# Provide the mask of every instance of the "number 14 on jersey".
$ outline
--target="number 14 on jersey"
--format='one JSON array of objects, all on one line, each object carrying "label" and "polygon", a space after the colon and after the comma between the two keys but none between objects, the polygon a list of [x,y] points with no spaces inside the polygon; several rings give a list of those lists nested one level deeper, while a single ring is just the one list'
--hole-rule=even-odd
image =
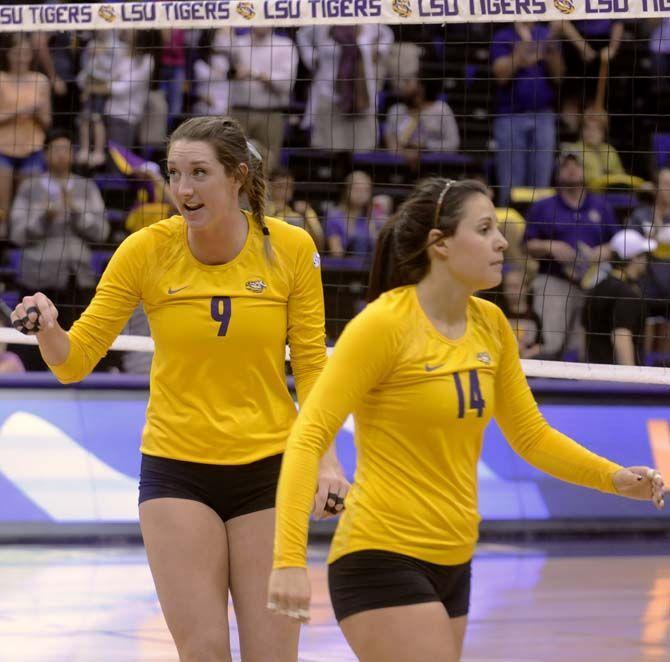
[{"label": "number 14 on jersey", "polygon": [[[485,401],[482,396],[477,369],[472,369],[467,374],[469,377],[469,410],[477,410],[477,417],[482,417],[485,406]],[[465,417],[465,408],[466,404],[464,388],[460,373],[453,373],[453,378],[458,400],[458,418],[461,419]]]}]

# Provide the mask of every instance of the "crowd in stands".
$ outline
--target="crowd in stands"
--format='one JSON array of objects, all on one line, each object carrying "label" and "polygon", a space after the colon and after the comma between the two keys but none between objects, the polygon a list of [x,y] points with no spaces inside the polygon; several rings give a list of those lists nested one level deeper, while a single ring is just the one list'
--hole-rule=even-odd
[{"label": "crowd in stands", "polygon": [[235,116],[263,157],[269,181],[267,212],[306,229],[324,256],[324,280],[337,271],[338,297],[326,296],[328,317],[342,321],[355,312],[363,299],[361,287],[378,232],[416,179],[432,174],[484,180],[496,202],[499,222],[509,242],[503,285],[494,296],[513,322],[523,357],[645,364],[664,361],[670,351],[670,149],[654,151],[655,138],[670,130],[661,117],[670,86],[670,18],[657,21],[592,20],[554,23],[394,26],[307,26],[295,29],[127,30],[0,34],[0,234],[2,238],[2,297],[10,306],[17,297],[40,288],[60,304],[66,327],[87,302],[111,252],[126,235],[175,212],[161,172],[166,136],[186,117],[195,114]]}]

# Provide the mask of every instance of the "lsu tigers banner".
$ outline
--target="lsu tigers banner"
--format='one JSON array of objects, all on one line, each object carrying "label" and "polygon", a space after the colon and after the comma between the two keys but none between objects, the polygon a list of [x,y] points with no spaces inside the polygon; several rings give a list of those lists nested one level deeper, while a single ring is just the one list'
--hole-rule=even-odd
[{"label": "lsu tigers banner", "polygon": [[226,25],[235,27],[325,25],[374,23],[456,23],[567,20],[580,19],[634,19],[670,16],[670,0],[199,0],[187,1],[160,1],[65,4],[29,4],[13,6],[0,6],[0,32],[23,30],[29,31],[88,30],[124,28],[209,28]]}]

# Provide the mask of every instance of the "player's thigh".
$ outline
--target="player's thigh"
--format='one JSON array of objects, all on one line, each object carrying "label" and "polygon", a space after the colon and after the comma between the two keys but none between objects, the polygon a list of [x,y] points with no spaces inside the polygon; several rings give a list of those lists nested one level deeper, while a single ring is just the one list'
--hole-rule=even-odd
[{"label": "player's thigh", "polygon": [[183,660],[230,660],[228,625],[228,545],[225,525],[219,516],[205,504],[195,500],[175,498],[157,498],[142,502],[139,509],[141,530],[151,570],[162,609],[168,626]]},{"label": "player's thigh", "polygon": [[232,518],[226,522],[230,560],[230,588],[236,613],[243,662],[294,662],[297,658],[300,625],[296,621],[272,613],[266,608],[268,583],[272,565],[275,510],[269,508]]},{"label": "player's thigh", "polygon": [[462,654],[463,646],[467,627],[468,615],[451,618],[450,619],[457,655],[457,660],[459,660]]},{"label": "player's thigh", "polygon": [[344,619],[339,623],[344,635],[360,662],[458,662],[460,655],[455,632],[443,604],[437,601],[416,604],[377,609],[357,613]]}]

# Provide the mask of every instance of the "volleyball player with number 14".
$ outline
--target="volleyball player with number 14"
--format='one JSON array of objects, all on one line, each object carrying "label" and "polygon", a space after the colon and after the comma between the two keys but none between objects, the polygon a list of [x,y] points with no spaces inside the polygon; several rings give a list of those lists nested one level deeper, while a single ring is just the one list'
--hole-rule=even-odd
[{"label": "volleyball player with number 14", "polygon": [[335,615],[351,647],[362,662],[454,662],[460,659],[469,605],[472,559],[480,520],[477,509],[477,466],[486,425],[494,417],[514,450],[534,466],[562,480],[614,494],[651,501],[662,508],[664,487],[660,474],[647,467],[624,468],[590,452],[548,425],[540,413],[522,371],[516,339],[507,320],[496,306],[472,295],[500,283],[506,241],[498,229],[495,210],[483,185],[473,181],[454,182],[436,178],[421,182],[379,234],[370,282],[370,304],[345,329],[291,431],[279,480],[274,568],[268,590],[268,608],[299,620],[309,619],[310,584],[305,568],[308,519],[319,458],[349,413],[353,412],[356,425],[357,469],[329,555],[329,587]]},{"label": "volleyball player with number 14", "polygon": [[[118,247],[98,286],[95,297],[68,334],[58,326],[55,305],[40,293],[24,298],[11,316],[15,327],[26,333],[36,333],[43,357],[59,380],[68,383],[84,378],[108,349],[141,299],[155,340],[146,428],[143,434],[140,485],[140,525],[159,599],[182,662],[231,661],[228,627],[228,593],[233,599],[244,662],[294,661],[297,657],[299,623],[274,616],[265,609],[266,586],[271,568],[275,496],[282,454],[297,411],[285,381],[285,346],[288,339],[299,402],[303,403],[325,362],[325,325],[319,257],[311,237],[303,230],[264,215],[265,185],[261,160],[234,119],[210,117],[189,119],[172,134],[168,150],[169,185],[180,214],[133,233]],[[337,512],[348,487],[333,452],[328,454],[311,486],[315,516],[320,517]],[[247,192],[252,212],[239,210],[239,190]]]}]

